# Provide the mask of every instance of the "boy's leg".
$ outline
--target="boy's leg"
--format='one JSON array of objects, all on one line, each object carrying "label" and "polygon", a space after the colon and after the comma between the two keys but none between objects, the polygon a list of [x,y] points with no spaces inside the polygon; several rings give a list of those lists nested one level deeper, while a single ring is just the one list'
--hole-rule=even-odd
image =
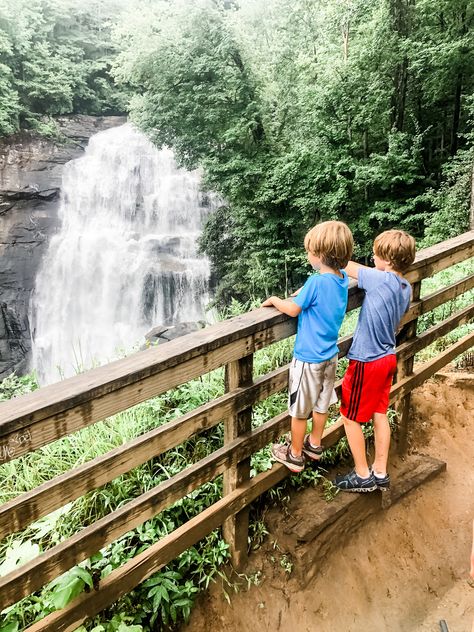
[{"label": "boy's leg", "polygon": [[328,418],[328,413],[321,413],[313,411],[312,416],[313,423],[311,432],[310,437],[311,444],[316,447],[317,446],[321,446],[323,432]]},{"label": "boy's leg", "polygon": [[362,430],[361,423],[349,420],[345,417],[342,417],[348,442],[354,459],[355,468],[354,468],[358,476],[362,478],[366,478],[369,477],[370,473],[367,462],[365,438]]},{"label": "boy's leg", "polygon": [[300,457],[302,454],[303,442],[307,427],[307,419],[302,419],[295,417],[291,417],[291,451],[293,456]]},{"label": "boy's leg", "polygon": [[387,415],[382,413],[374,413],[373,417],[375,441],[375,457],[373,465],[373,469],[375,474],[380,477],[386,476],[387,472],[387,465],[389,453],[391,433],[390,427]]}]

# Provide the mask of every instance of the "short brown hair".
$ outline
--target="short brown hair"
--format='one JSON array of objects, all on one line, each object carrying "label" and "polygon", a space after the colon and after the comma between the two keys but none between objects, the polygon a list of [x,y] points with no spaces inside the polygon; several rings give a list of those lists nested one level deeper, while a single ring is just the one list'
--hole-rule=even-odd
[{"label": "short brown hair", "polygon": [[338,221],[325,221],[315,226],[306,234],[304,242],[306,251],[320,258],[323,264],[335,270],[346,267],[352,255],[354,243],[351,231],[345,223]]},{"label": "short brown hair", "polygon": [[415,258],[415,252],[416,246],[414,238],[406,232],[402,230],[393,229],[384,232],[378,235],[374,241],[374,253],[384,261],[388,261],[394,270],[401,273],[405,272],[413,262]]}]

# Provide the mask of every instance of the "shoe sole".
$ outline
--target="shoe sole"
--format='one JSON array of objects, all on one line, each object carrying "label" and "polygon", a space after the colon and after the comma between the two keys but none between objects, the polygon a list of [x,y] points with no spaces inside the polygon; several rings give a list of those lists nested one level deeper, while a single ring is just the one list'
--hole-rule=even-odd
[{"label": "shoe sole", "polygon": [[288,468],[291,472],[295,473],[299,473],[303,471],[304,470],[304,466],[298,466],[294,465],[283,459],[281,459],[273,454],[272,455],[274,459],[274,460],[280,463]]},{"label": "shoe sole", "polygon": [[343,488],[336,486],[341,491],[352,493],[363,493],[372,492],[377,490],[377,486],[376,485],[372,487],[366,488]]},{"label": "shoe sole", "polygon": [[315,461],[317,461],[321,460],[322,455],[317,455],[308,451],[304,448],[302,449],[303,453],[311,459]]}]

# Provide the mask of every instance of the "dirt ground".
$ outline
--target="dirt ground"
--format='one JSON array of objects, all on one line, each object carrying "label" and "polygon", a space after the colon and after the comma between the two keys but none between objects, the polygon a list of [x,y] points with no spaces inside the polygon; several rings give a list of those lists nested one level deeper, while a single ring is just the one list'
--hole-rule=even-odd
[{"label": "dirt ground", "polygon": [[260,571],[259,584],[231,595],[231,605],[227,602],[220,586],[216,584],[201,598],[185,631],[200,632],[220,630],[244,632],[289,630],[293,632],[424,632],[440,630],[439,620],[444,619],[450,632],[474,632],[474,588],[467,582],[474,507],[474,374],[442,372],[414,392],[411,451],[432,456],[447,462],[447,471],[409,494],[394,506],[372,518],[343,545],[333,550],[326,558],[317,574],[303,590],[285,566],[284,553],[271,545],[279,535],[272,530],[272,517],[269,513],[270,534],[263,548],[251,555],[247,574]]}]

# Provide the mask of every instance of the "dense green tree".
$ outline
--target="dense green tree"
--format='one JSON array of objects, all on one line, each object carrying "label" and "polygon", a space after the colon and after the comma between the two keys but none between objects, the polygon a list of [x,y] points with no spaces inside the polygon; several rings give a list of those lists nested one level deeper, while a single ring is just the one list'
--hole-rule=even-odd
[{"label": "dense green tree", "polygon": [[[121,50],[116,66],[117,78],[133,86],[136,94],[131,115],[159,143],[170,144],[185,167],[203,167],[207,185],[219,192],[227,204],[209,220],[201,243],[213,261],[222,296],[260,294],[298,284],[305,274],[300,251],[305,230],[320,219],[339,218],[348,222],[355,233],[360,258],[370,253],[370,241],[378,231],[394,226],[404,227],[420,238],[447,196],[445,189],[455,183],[448,177],[437,197],[444,162],[467,142],[469,108],[467,100],[474,87],[469,70],[473,61],[473,6],[463,0],[382,0],[288,0],[260,1],[179,0],[134,5],[116,33]],[[461,217],[458,228],[466,225]]]},{"label": "dense green tree", "polygon": [[70,113],[86,113],[95,114],[123,112],[126,106],[125,96],[117,90],[109,71],[116,51],[111,41],[111,20],[123,3],[118,0],[88,0],[81,4],[71,0],[3,0],[0,10],[0,87],[0,134],[7,134],[25,127],[37,127],[42,117]]}]

